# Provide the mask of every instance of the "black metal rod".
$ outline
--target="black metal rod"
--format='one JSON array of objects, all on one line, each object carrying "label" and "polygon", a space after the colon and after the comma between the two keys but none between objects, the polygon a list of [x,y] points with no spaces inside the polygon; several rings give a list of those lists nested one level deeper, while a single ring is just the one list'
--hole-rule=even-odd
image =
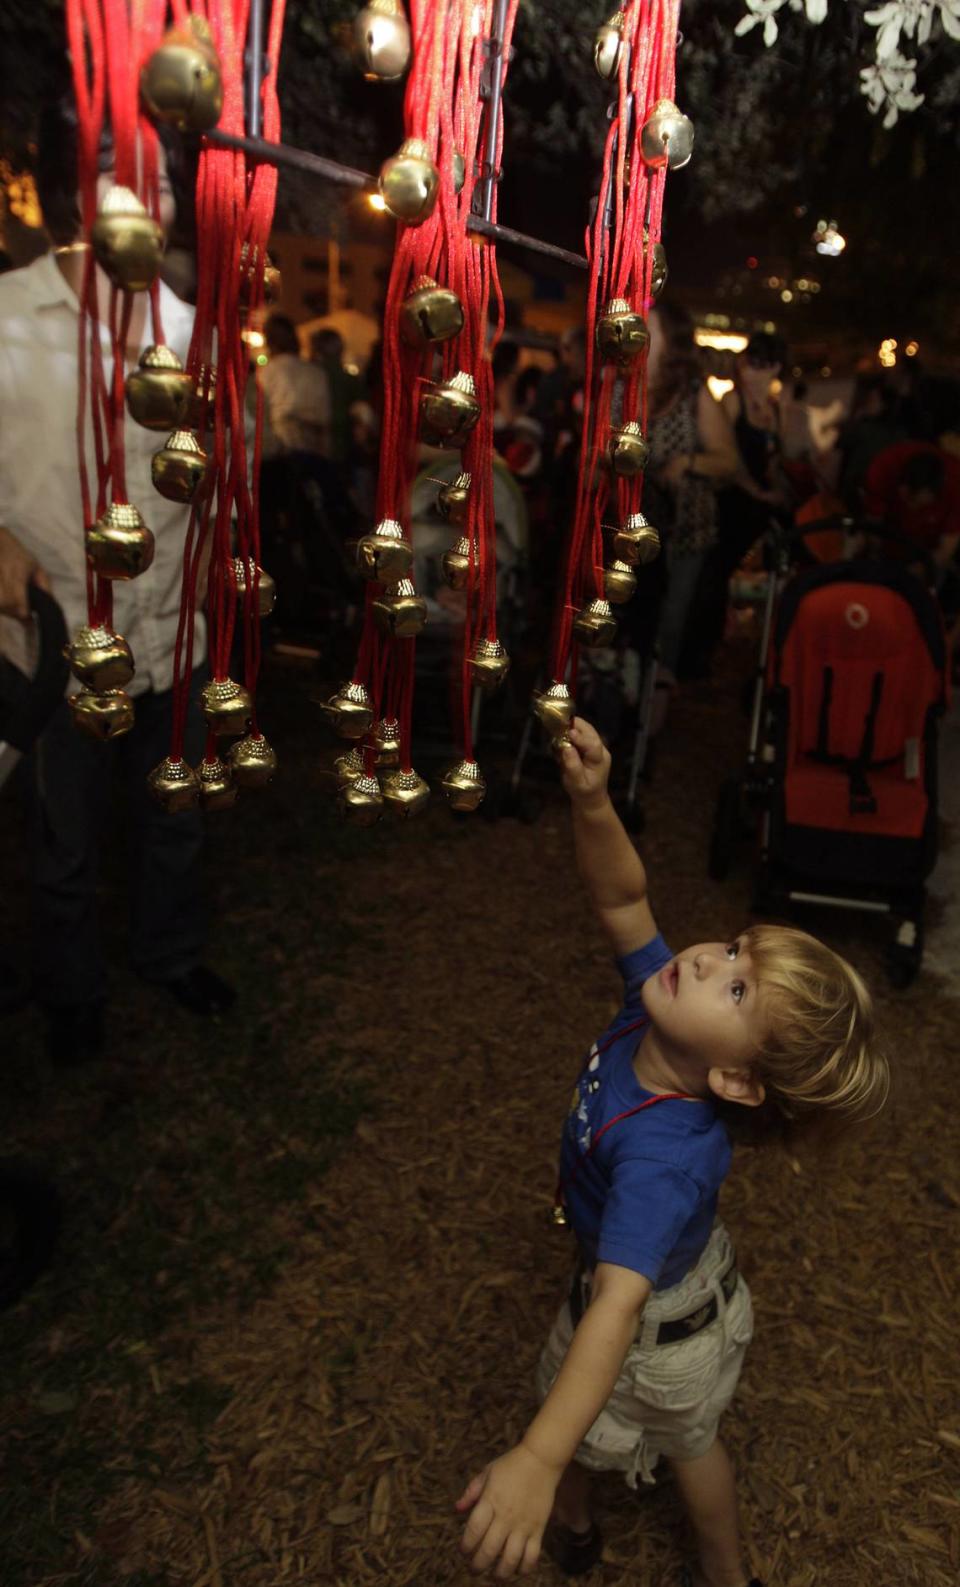
[{"label": "black metal rod", "polygon": [[496,182],[500,179],[496,164],[503,70],[503,47],[508,0],[497,0],[488,47],[489,94],[486,111],[484,164],[479,184],[481,190],[479,214],[488,223],[491,219]]},{"label": "black metal rod", "polygon": [[[286,144],[269,142],[258,137],[241,137],[213,130],[205,135],[206,141],[213,145],[240,150],[257,160],[299,169],[333,183],[369,192],[376,191],[378,181],[370,174]],[[558,246],[472,214],[467,221],[468,229],[501,242],[509,243],[531,252],[538,253],[580,270],[587,270],[588,263],[585,257]]]},{"label": "black metal rod", "polygon": [[248,35],[247,82],[248,103],[247,108],[247,127],[251,138],[259,138],[262,128],[262,112],[261,97],[264,55],[264,0],[251,0]]}]

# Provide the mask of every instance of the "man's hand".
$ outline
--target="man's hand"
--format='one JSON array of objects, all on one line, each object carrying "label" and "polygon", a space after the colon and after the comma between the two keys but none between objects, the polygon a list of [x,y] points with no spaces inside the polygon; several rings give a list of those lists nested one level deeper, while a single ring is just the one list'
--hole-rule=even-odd
[{"label": "man's hand", "polygon": [[563,786],[573,802],[584,807],[597,806],[605,801],[612,757],[594,727],[583,719],[576,717],[567,734],[573,747],[563,749],[561,765]]},{"label": "man's hand", "polygon": [[562,1468],[548,1465],[521,1443],[488,1466],[469,1483],[455,1507],[461,1513],[471,1512],[461,1542],[462,1551],[471,1557],[471,1569],[478,1573],[496,1566],[495,1574],[498,1579],[529,1573],[537,1563],[544,1529],[550,1516]]},{"label": "man's hand", "polygon": [[0,525],[0,614],[26,621],[30,616],[29,587],[32,581],[49,593],[50,587],[46,573],[13,535]]}]

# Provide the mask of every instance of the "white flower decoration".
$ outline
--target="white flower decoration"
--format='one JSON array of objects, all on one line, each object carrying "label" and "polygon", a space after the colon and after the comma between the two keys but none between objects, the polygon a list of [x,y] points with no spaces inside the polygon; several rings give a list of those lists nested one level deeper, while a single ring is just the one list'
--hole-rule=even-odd
[{"label": "white flower decoration", "polygon": [[885,109],[883,124],[888,129],[895,125],[900,111],[910,112],[918,108],[924,101],[924,95],[913,92],[916,79],[916,62],[902,57],[896,53],[881,64],[861,70],[861,87],[868,100],[871,112],[876,114]]}]

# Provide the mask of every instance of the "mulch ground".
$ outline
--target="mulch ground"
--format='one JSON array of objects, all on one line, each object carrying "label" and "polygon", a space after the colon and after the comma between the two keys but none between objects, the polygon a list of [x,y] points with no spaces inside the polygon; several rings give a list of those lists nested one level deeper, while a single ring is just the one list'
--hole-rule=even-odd
[{"label": "mulch ground", "polygon": [[[81,1081],[52,1077],[28,1057],[37,1032],[26,1015],[16,1022],[15,1142],[62,1155],[79,1189],[111,1128],[118,1174],[132,1175],[96,1229],[72,1245],[69,1225],[53,1272],[5,1319],[9,1384],[0,1405],[13,1481],[27,1479],[4,1582],[32,1587],[451,1587],[473,1579],[459,1560],[452,1503],[472,1471],[517,1438],[533,1410],[533,1364],[569,1273],[570,1245],[549,1223],[559,1125],[580,1056],[613,1010],[617,984],[575,873],[565,802],[550,782],[537,823],[455,821],[439,806],[411,825],[343,835],[324,803],[317,763],[320,726],[303,727],[306,676],[275,664],[271,684],[285,775],[211,833],[218,917],[211,959],[242,972],[244,1005],[232,1029],[206,1040],[121,985],[116,1019],[132,1041]],[[808,919],[872,981],[899,1084],[884,1118],[828,1158],[740,1152],[722,1201],[756,1303],[757,1333],[725,1432],[738,1465],[752,1564],[770,1587],[952,1587],[960,1574],[960,1400],[956,1359],[960,1201],[956,1148],[957,998],[926,972],[907,992],[892,992],[881,975],[882,930],[853,916]],[[747,918],[751,884],[745,870],[723,886],[706,880],[705,852],[715,788],[741,758],[747,731],[732,680],[695,687],[676,705],[647,795],[644,849],[657,916],[673,945],[728,935]],[[636,1495],[611,1476],[597,1490],[607,1550],[593,1579],[609,1587],[675,1583],[688,1552],[670,1479]],[[123,1289],[123,1257],[150,1223],[150,1283],[177,1302],[102,1329],[93,1355],[98,1291]],[[210,1245],[210,1163],[229,1165],[244,1216],[241,1238]],[[58,1489],[58,1450],[86,1448],[89,1473]],[[30,1563],[28,1510],[47,1515],[43,1558]],[[162,1129],[141,1113],[140,1086],[164,1112]],[[238,1223],[230,1189],[221,1192],[220,1221]],[[111,1126],[97,1097],[124,1103]],[[562,1580],[546,1561],[535,1580]]]}]

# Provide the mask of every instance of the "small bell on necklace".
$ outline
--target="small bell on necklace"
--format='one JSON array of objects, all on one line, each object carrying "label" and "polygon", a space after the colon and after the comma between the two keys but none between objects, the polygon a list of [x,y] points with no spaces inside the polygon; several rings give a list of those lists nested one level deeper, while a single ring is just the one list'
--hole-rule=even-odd
[{"label": "small bell on necklace", "polygon": [[450,288],[442,287],[430,276],[422,276],[417,281],[412,292],[403,302],[400,309],[400,331],[402,339],[410,346],[422,347],[451,339],[459,334],[464,325],[464,311],[458,295]]},{"label": "small bell on necklace", "polygon": [[150,792],[167,813],[174,814],[190,809],[197,801],[200,791],[200,782],[196,772],[183,760],[167,757],[150,772],[147,781]]},{"label": "small bell on necklace", "polygon": [[371,604],[371,612],[378,629],[399,639],[415,638],[424,628],[427,615],[426,601],[417,594],[411,579],[405,578],[398,581],[396,585],[383,591]]},{"label": "small bell on necklace", "polygon": [[617,79],[623,48],[623,30],[625,19],[625,12],[619,9],[598,29],[594,46],[594,65],[600,77],[608,81]]},{"label": "small bell on necklace", "polygon": [[388,768],[398,766],[400,761],[400,725],[397,719],[381,719],[376,725],[373,732],[373,743],[377,752],[376,766]]},{"label": "small bell on necklace", "polygon": [[627,478],[634,477],[646,467],[649,456],[649,446],[643,435],[640,424],[635,421],[629,421],[612,429],[608,447],[608,454],[614,473],[621,477]]},{"label": "small bell on necklace", "polygon": [[404,818],[411,818],[429,801],[430,791],[428,783],[412,769],[406,770],[399,769],[390,772],[382,781],[382,794],[385,804],[396,814]]},{"label": "small bell on necklace", "polygon": [[692,122],[670,99],[660,99],[641,130],[641,153],[646,164],[654,169],[666,166],[671,170],[678,170],[688,163],[692,155],[694,139],[694,127]]},{"label": "small bell on necklace", "polygon": [[78,693],[70,696],[68,702],[75,726],[87,736],[103,741],[119,737],[131,730],[134,724],[134,709],[132,700],[121,688],[97,692],[83,688]]},{"label": "small bell on necklace", "polygon": [[437,510],[444,520],[456,526],[461,526],[466,520],[468,515],[471,483],[471,476],[469,472],[460,472],[453,481],[441,485],[437,496]]},{"label": "small bell on necklace", "polygon": [[219,63],[209,26],[202,16],[190,14],[185,28],[171,28],[141,68],[139,81],[141,101],[148,114],[155,122],[171,126],[182,132],[202,133],[211,130],[219,120],[223,105],[223,87]]},{"label": "small bell on necklace", "polygon": [[606,361],[615,363],[621,368],[628,368],[646,349],[649,339],[649,334],[646,322],[640,313],[632,309],[626,299],[614,298],[609,301],[597,322],[596,331],[596,344],[601,355]]},{"label": "small bell on necklace", "polygon": [[628,515],[623,525],[614,532],[612,540],[614,554],[617,558],[633,566],[652,562],[660,551],[660,538],[656,527],[652,526],[641,511]]},{"label": "small bell on necklace", "polygon": [[256,582],[258,615],[262,618],[271,615],[276,601],[276,585],[270,574],[256,564],[252,558],[246,560],[238,557],[233,560],[237,596],[242,600],[246,594],[249,580],[252,586]]},{"label": "small bell on necklace", "polygon": [[241,787],[260,788],[271,780],[277,769],[277,757],[275,751],[262,734],[250,734],[234,743],[228,751],[227,758],[235,782]]},{"label": "small bell on necklace", "polygon": [[362,739],[369,731],[373,722],[373,706],[368,692],[363,684],[351,681],[341,686],[321,707],[329,723],[340,736],[352,740]]},{"label": "small bell on necklace", "polygon": [[441,789],[448,803],[453,810],[461,812],[471,812],[477,809],[482,801],[486,791],[486,785],[478,764],[473,760],[463,759],[449,767],[443,774],[441,780]]},{"label": "small bell on necklace", "polygon": [[215,811],[232,807],[237,799],[239,790],[230,766],[217,756],[211,759],[204,758],[197,769],[200,803],[204,811]]},{"label": "small bell on necklace", "polygon": [[427,444],[437,446],[462,447],[481,416],[473,376],[458,370],[450,379],[438,384],[425,384],[421,393],[419,405],[420,437]]},{"label": "small bell on necklace", "polygon": [[116,184],[108,189],[91,228],[91,241],[96,259],[114,285],[121,290],[130,292],[145,290],[152,286],[158,274],[163,254],[163,234],[161,226],[148,213],[136,194],[128,188]]},{"label": "small bell on necklace", "polygon": [[154,536],[143,520],[137,508],[130,503],[112,502],[94,525],[87,529],[85,539],[87,558],[98,574],[105,578],[121,581],[131,580],[146,571],[153,562],[155,550]]},{"label": "small bell on necklace", "polygon": [[200,446],[195,435],[189,430],[178,430],[169,436],[163,448],[152,456],[151,473],[154,488],[167,499],[182,504],[189,503],[209,472],[211,460]]},{"label": "small bell on necklace", "polygon": [[554,737],[564,733],[573,721],[575,710],[574,701],[566,684],[561,682],[552,682],[548,689],[533,696],[533,711],[549,734]]},{"label": "small bell on necklace", "polygon": [[201,708],[208,725],[217,736],[241,735],[245,733],[252,708],[252,701],[247,689],[230,678],[220,679],[213,678],[205,684],[201,693]]},{"label": "small bell on necklace", "polygon": [[464,590],[468,582],[470,562],[470,543],[467,537],[462,536],[443,555],[441,564],[443,580],[452,590]]},{"label": "small bell on necklace", "polygon": [[340,787],[338,802],[341,813],[349,822],[360,827],[370,827],[378,822],[383,812],[384,798],[377,777],[362,771],[356,778]]},{"label": "small bell on necklace", "polygon": [[439,174],[430,156],[429,146],[422,140],[410,137],[402,143],[397,153],[386,160],[381,169],[378,186],[387,209],[395,218],[412,226],[419,225],[431,215],[435,207],[439,191]]},{"label": "small bell on necklace", "polygon": [[169,432],[183,426],[189,415],[194,386],[193,378],[184,370],[179,356],[169,347],[163,344],[150,346],[141,354],[137,368],[126,378],[125,391],[127,410],[135,422],[148,429]]},{"label": "small bell on necklace", "polygon": [[413,551],[410,542],[405,538],[401,524],[397,520],[386,518],[379,522],[373,531],[361,537],[357,544],[357,567],[363,578],[382,583],[394,583],[408,575],[413,561]]},{"label": "small bell on necklace", "polygon": [[622,604],[630,600],[635,593],[637,584],[636,576],[631,566],[623,560],[617,559],[604,569],[604,589],[607,600],[613,604]]},{"label": "small bell on necklace", "polygon": [[492,692],[502,684],[508,674],[510,666],[510,658],[497,639],[482,638],[478,641],[472,654],[467,661],[474,683],[486,692]]},{"label": "small bell on necklace", "polygon": [[354,51],[364,77],[369,81],[394,81],[401,77],[409,62],[411,50],[410,30],[399,0],[369,0],[355,18],[353,29]]},{"label": "small bell on necklace", "polygon": [[123,637],[102,626],[83,626],[75,634],[63,651],[74,677],[96,693],[122,688],[134,676],[135,664],[129,645]]},{"label": "small bell on necklace", "polygon": [[584,647],[593,649],[605,647],[613,641],[616,633],[616,620],[607,599],[593,599],[578,611],[573,621],[573,630],[578,640]]}]

